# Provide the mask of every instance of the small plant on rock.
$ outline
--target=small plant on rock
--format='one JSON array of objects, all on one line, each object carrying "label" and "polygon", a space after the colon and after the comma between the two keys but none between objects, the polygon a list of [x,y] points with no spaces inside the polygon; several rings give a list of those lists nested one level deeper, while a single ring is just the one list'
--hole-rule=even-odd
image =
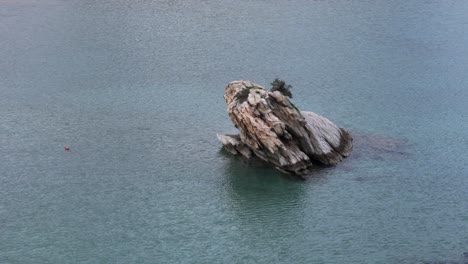
[{"label": "small plant on rock", "polygon": [[271,84],[272,86],[270,90],[273,92],[276,91],[278,91],[283,94],[283,95],[288,97],[291,98],[293,97],[291,92],[290,89],[292,89],[292,86],[285,83],[286,82],[278,78],[276,78]]}]

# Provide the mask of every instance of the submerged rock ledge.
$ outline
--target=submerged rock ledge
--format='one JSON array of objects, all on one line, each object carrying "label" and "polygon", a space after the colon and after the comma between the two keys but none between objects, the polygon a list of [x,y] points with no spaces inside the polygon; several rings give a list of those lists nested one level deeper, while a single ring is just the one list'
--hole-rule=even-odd
[{"label": "submerged rock ledge", "polygon": [[249,159],[255,156],[273,165],[283,172],[301,175],[307,174],[312,167],[317,164],[328,165],[335,165],[341,162],[343,158],[349,156],[352,150],[352,137],[345,129],[339,128],[326,118],[312,112],[300,111],[283,95],[279,91],[271,92],[259,85],[248,81],[232,81],[226,88],[224,97],[227,104],[227,111],[234,125],[240,131],[240,135],[218,135],[218,139],[223,143],[225,149],[235,155],[241,155]]}]

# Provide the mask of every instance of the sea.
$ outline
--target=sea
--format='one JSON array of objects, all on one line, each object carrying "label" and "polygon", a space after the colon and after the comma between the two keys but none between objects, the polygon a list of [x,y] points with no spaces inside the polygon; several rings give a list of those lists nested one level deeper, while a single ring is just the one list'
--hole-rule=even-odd
[{"label": "sea", "polygon": [[[330,263],[467,264],[468,259],[468,1],[402,0],[317,1],[300,0],[0,0],[0,263]],[[233,80],[250,80],[267,88],[276,77],[293,86],[291,100],[299,109],[319,113],[349,131],[355,140],[352,155],[336,167],[317,167],[304,181],[284,174],[266,165],[227,154],[215,134],[237,133],[228,116],[223,96],[226,85]]]}]

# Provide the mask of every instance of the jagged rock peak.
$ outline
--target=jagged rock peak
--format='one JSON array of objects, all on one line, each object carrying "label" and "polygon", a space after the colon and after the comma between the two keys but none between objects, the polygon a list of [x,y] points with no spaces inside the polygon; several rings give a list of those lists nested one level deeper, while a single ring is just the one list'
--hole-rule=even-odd
[{"label": "jagged rock peak", "polygon": [[232,81],[226,88],[224,97],[227,104],[227,111],[234,125],[240,131],[240,135],[217,135],[227,151],[237,155],[242,155],[248,158],[255,156],[274,165],[278,169],[286,173],[305,174],[316,164],[331,165],[336,165],[351,153],[352,147],[352,137],[345,129],[339,128],[326,118],[312,112],[300,111],[283,95],[279,91],[271,92],[259,85],[249,81]]}]

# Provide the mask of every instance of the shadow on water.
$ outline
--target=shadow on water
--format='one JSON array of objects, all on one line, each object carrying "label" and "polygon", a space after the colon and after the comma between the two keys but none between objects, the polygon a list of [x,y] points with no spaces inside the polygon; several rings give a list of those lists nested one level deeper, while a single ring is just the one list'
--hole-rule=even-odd
[{"label": "shadow on water", "polygon": [[373,160],[396,159],[404,159],[410,157],[409,148],[411,146],[410,142],[406,139],[392,137],[352,131],[353,141],[353,151],[348,159],[353,160],[371,159]]}]

